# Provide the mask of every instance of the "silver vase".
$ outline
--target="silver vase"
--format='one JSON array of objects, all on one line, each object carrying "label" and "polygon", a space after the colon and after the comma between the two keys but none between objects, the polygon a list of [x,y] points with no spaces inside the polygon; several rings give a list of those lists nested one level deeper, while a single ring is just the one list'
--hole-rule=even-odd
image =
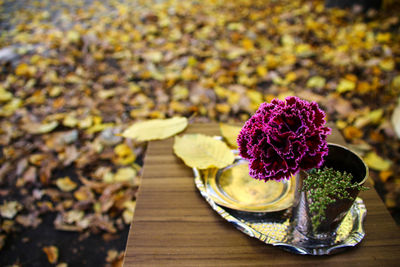
[{"label": "silver vase", "polygon": [[[291,224],[293,225],[293,237],[303,241],[305,246],[309,245],[315,247],[315,243],[322,247],[332,245],[335,241],[336,235],[336,231],[342,222],[344,218],[353,204],[354,200],[344,199],[338,199],[327,207],[325,215],[326,219],[322,221],[319,227],[314,230],[312,226],[312,215],[309,210],[309,206],[311,202],[310,198],[308,197],[309,193],[301,190],[303,182],[308,173],[302,171],[297,174],[296,181],[296,187],[295,198],[292,210]],[[356,154],[347,148],[343,146],[335,144],[328,144],[329,152],[325,159],[324,166],[333,168],[342,172],[345,171],[353,175],[353,182],[363,186],[368,177],[368,168],[362,159]],[[353,199],[358,195],[359,190],[355,189],[349,189],[348,192]]]}]

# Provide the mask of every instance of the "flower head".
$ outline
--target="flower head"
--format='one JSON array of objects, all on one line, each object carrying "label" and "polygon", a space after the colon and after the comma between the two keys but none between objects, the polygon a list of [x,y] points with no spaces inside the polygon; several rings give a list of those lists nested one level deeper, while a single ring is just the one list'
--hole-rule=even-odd
[{"label": "flower head", "polygon": [[320,167],[323,163],[323,158],[328,152],[328,148],[326,138],[330,133],[330,128],[325,127],[325,113],[321,110],[316,102],[308,102],[292,96],[286,98],[285,101],[275,99],[268,103],[263,103],[252,117],[246,122],[237,139],[240,155],[249,161],[250,176],[260,180],[275,180],[288,179],[300,170],[307,170]]}]

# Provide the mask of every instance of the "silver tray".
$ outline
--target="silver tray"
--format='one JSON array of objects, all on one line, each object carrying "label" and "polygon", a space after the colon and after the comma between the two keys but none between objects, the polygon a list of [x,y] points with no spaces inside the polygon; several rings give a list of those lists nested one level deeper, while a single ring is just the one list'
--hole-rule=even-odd
[{"label": "silver tray", "polygon": [[274,181],[270,181],[266,182],[257,180],[249,176],[248,160],[244,160],[237,156],[233,164],[223,169],[210,169],[202,171],[205,190],[208,196],[217,204],[224,207],[242,211],[255,213],[264,212],[274,212],[284,210],[292,206],[296,186],[295,179],[285,180],[280,182]]},{"label": "silver tray", "polygon": [[[234,225],[237,229],[250,236],[256,238],[265,243],[282,248],[293,253],[307,255],[324,255],[333,254],[341,251],[348,247],[353,247],[359,243],[365,235],[363,227],[363,222],[367,211],[362,199],[357,198],[342,223],[337,230],[335,238],[331,244],[321,243],[317,241],[311,242],[305,237],[298,233],[290,223],[291,207],[286,204],[279,207],[270,209],[271,203],[273,208],[275,203],[283,200],[286,201],[292,199],[294,192],[289,189],[293,185],[287,185],[283,187],[282,194],[277,194],[281,197],[265,198],[259,210],[257,205],[251,205],[250,210],[248,203],[240,203],[236,197],[227,204],[222,201],[227,198],[233,195],[223,191],[227,186],[219,186],[219,180],[218,175],[229,169],[242,163],[243,160],[238,157],[232,165],[221,170],[215,169],[203,170],[193,169],[195,178],[195,183],[201,194],[212,208],[223,218]],[[226,196],[221,201],[221,194]]]}]

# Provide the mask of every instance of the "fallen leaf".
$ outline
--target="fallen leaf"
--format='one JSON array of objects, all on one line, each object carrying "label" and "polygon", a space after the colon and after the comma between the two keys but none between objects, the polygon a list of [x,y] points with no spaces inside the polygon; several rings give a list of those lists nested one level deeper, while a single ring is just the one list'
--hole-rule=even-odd
[{"label": "fallen leaf", "polygon": [[57,263],[59,255],[58,247],[54,246],[45,246],[47,247],[43,247],[43,249],[42,249],[46,255],[49,262],[49,263],[53,264]]},{"label": "fallen leaf", "polygon": [[383,59],[379,64],[380,68],[385,71],[392,71],[394,69],[395,65],[395,61],[391,58],[385,58],[387,59]]},{"label": "fallen leaf", "polygon": [[133,220],[134,212],[130,210],[126,209],[123,212],[122,216],[125,223],[126,224],[131,224]]},{"label": "fallen leaf", "polygon": [[122,133],[122,136],[140,141],[144,141],[157,140],[165,139],[177,134],[186,129],[188,124],[188,120],[184,117],[175,117],[168,119],[158,119],[145,121],[136,123],[131,126]]},{"label": "fallen leaf", "polygon": [[136,176],[136,170],[131,167],[126,167],[124,168],[120,168],[115,174],[113,178],[114,181],[117,182],[123,182],[132,181]]},{"label": "fallen leaf", "polygon": [[313,76],[307,81],[307,85],[305,86],[312,88],[322,88],[324,87],[326,83],[326,79],[324,77],[318,76]]},{"label": "fallen leaf", "polygon": [[378,124],[381,120],[384,114],[384,110],[382,109],[377,109],[357,118],[354,123],[354,126],[358,128],[362,128],[369,124]]},{"label": "fallen leaf", "polygon": [[91,189],[87,186],[81,186],[79,189],[74,192],[74,196],[78,201],[82,201],[93,200],[95,196]]},{"label": "fallen leaf", "polygon": [[23,103],[21,99],[17,98],[12,98],[8,103],[1,107],[0,108],[0,116],[8,117],[14,114],[17,109],[20,108]]},{"label": "fallen leaf", "polygon": [[20,203],[16,201],[12,201],[8,202],[7,201],[1,205],[0,208],[0,215],[4,218],[10,219],[14,218],[17,213],[23,208],[21,204]]},{"label": "fallen leaf", "polygon": [[73,190],[77,187],[77,183],[73,182],[68,176],[66,177],[57,179],[56,184],[58,188],[64,192],[68,192]]},{"label": "fallen leaf", "polygon": [[0,86],[0,102],[6,102],[12,99],[13,96],[12,93],[9,92]]},{"label": "fallen leaf", "polygon": [[356,87],[356,83],[353,81],[346,79],[342,79],[336,89],[338,93],[343,93],[354,90]]},{"label": "fallen leaf", "polygon": [[366,155],[364,158],[365,163],[369,166],[368,167],[374,170],[381,171],[387,171],[391,167],[392,163],[390,160],[384,159],[382,158],[374,152],[371,152],[367,154]]},{"label": "fallen leaf", "polygon": [[126,165],[134,162],[136,158],[136,156],[132,150],[128,145],[124,144],[119,144],[114,148],[114,152],[116,155],[114,162],[117,164],[124,165]]},{"label": "fallen leaf", "polygon": [[393,112],[392,116],[391,117],[391,121],[397,136],[400,140],[400,99],[399,97],[398,103],[396,107]]},{"label": "fallen leaf", "polygon": [[85,214],[84,211],[78,210],[71,210],[67,212],[64,215],[64,221],[69,224],[71,224],[82,220]]},{"label": "fallen leaf", "polygon": [[358,139],[362,137],[363,136],[363,132],[359,129],[355,127],[350,125],[350,126],[345,127],[343,130],[344,137],[348,140]]},{"label": "fallen leaf", "polygon": [[381,171],[379,174],[379,177],[382,182],[385,183],[393,174],[393,172],[389,170],[385,171]]},{"label": "fallen leaf", "polygon": [[25,125],[25,129],[30,133],[35,134],[41,134],[48,133],[54,130],[59,124],[57,121],[53,121],[48,123],[37,124]]},{"label": "fallen leaf", "polygon": [[176,155],[184,161],[186,165],[193,168],[206,169],[212,167],[223,168],[233,163],[234,159],[234,155],[227,145],[223,142],[212,137],[200,134],[188,134],[181,137],[177,136],[175,140],[173,148]]},{"label": "fallen leaf", "polygon": [[220,123],[219,125],[221,133],[224,138],[231,147],[236,148],[238,147],[237,142],[237,136],[239,135],[241,128],[242,127],[230,125],[224,123]]},{"label": "fallen leaf", "polygon": [[106,262],[110,263],[117,259],[117,258],[119,254],[117,250],[112,249],[107,251],[107,255]]}]

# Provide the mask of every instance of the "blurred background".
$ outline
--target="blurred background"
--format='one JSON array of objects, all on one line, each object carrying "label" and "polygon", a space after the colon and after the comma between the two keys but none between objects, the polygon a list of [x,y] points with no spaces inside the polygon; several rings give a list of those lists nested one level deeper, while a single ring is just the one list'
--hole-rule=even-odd
[{"label": "blurred background", "polygon": [[376,189],[394,218],[400,225],[400,5],[399,1],[356,0],[352,1],[316,0],[205,0],[201,1],[157,0],[149,1],[107,0],[101,1],[51,0],[0,0],[0,266],[121,266],[130,224],[132,220],[146,145],[121,138],[118,134],[136,121],[180,115],[199,122],[241,123],[248,119],[261,103],[291,95],[318,102],[327,114],[327,120],[335,124],[344,136],[350,147],[364,157],[370,169],[370,176]]}]

